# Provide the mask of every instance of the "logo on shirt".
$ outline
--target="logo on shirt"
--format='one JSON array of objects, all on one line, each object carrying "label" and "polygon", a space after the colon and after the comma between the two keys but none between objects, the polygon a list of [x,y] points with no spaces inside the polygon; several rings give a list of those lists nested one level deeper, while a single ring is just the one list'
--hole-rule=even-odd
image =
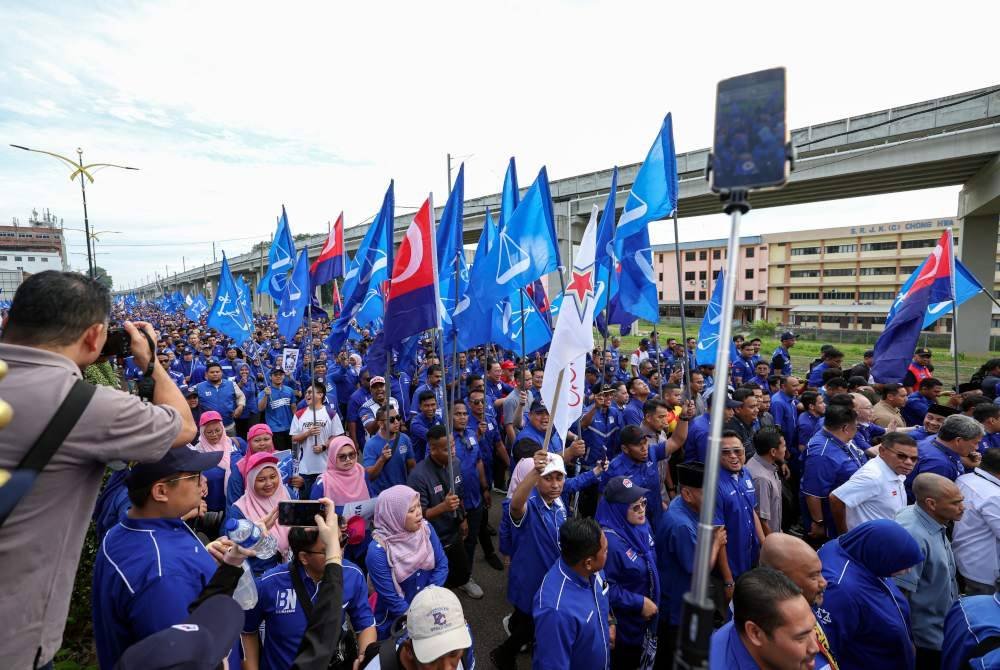
[{"label": "logo on shirt", "polygon": [[297,608],[297,597],[294,588],[279,590],[276,594],[275,612],[278,614],[287,614],[295,612]]},{"label": "logo on shirt", "polygon": [[433,491],[433,493],[441,493],[443,490],[443,486],[439,484],[439,485],[434,486]]},{"label": "logo on shirt", "polygon": [[815,608],[814,613],[818,621],[822,624],[831,624],[831,619],[830,615],[828,611],[822,608]]},{"label": "logo on shirt", "polygon": [[631,548],[626,550],[626,556],[633,562],[637,559],[637,555],[635,551]]},{"label": "logo on shirt", "polygon": [[199,626],[195,624],[177,624],[171,627],[184,632],[196,632],[199,630]]}]

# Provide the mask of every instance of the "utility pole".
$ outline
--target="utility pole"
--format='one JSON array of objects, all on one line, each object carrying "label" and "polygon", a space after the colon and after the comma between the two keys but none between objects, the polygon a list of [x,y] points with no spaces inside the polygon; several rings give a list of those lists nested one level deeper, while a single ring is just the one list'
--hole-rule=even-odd
[{"label": "utility pole", "polygon": [[452,179],[451,154],[447,152],[447,159],[448,181],[447,179],[448,187],[448,193],[450,197],[452,188]]},{"label": "utility pole", "polygon": [[185,272],[186,272],[186,260],[184,256],[182,256],[182,271]]},{"label": "utility pole", "polygon": [[216,257],[216,252],[215,243],[213,240],[212,244],[213,262],[213,263],[216,262],[217,258]]}]

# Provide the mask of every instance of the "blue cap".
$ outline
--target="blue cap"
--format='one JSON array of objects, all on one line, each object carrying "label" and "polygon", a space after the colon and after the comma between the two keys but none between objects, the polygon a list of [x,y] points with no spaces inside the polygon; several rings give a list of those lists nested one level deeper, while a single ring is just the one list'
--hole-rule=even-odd
[{"label": "blue cap", "polygon": [[548,413],[548,409],[542,401],[538,399],[534,399],[530,406],[530,412],[533,413],[545,412]]},{"label": "blue cap", "polygon": [[166,455],[158,461],[151,463],[140,463],[133,465],[126,479],[126,484],[129,490],[139,490],[150,486],[160,480],[179,473],[188,472],[203,472],[218,465],[223,455],[223,451],[201,452],[196,450],[189,446],[168,449]]},{"label": "blue cap", "polygon": [[232,597],[225,595],[215,595],[203,602],[186,620],[147,637],[126,649],[115,666],[116,670],[164,670],[168,669],[213,670],[219,667],[238,639],[244,620],[243,610]]},{"label": "blue cap", "polygon": [[619,476],[609,480],[604,491],[604,497],[608,502],[617,503],[631,504],[644,497],[648,494],[649,489],[640,486],[627,477]]}]

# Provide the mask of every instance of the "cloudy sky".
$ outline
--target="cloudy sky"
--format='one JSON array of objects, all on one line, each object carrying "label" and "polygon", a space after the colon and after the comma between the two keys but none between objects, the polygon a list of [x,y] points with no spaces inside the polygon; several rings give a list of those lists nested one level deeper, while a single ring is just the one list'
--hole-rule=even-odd
[{"label": "cloudy sky", "polygon": [[[342,208],[349,227],[373,215],[390,177],[396,178],[397,212],[419,204],[429,190],[445,199],[447,153],[466,158],[467,198],[499,191],[507,157],[515,154],[525,184],[544,163],[554,179],[642,160],[665,112],[672,111],[678,153],[709,145],[715,83],[721,78],[783,63],[789,70],[789,126],[797,127],[997,84],[994,20],[987,20],[989,3],[957,1],[937,6],[933,18],[908,3],[845,1],[828,10],[797,3],[586,1],[468,2],[18,2],[0,1],[0,211],[0,222],[27,218],[32,208],[51,208],[70,227],[82,228],[81,195],[58,160],[7,148],[10,142],[71,155],[82,146],[85,162],[123,163],[141,171],[102,170],[87,191],[90,219],[96,230],[121,231],[101,236],[98,260],[122,287],[168,267],[171,272],[212,260],[212,244],[235,255],[271,233],[282,202],[287,206],[293,233],[320,233]],[[750,213],[746,233],[864,223],[955,214],[957,187]],[[681,222],[683,240],[724,235],[723,216]],[[83,233],[69,232],[70,251],[83,252]],[[70,263],[84,268],[85,257],[73,255]],[[654,230],[654,242],[672,238]]]}]

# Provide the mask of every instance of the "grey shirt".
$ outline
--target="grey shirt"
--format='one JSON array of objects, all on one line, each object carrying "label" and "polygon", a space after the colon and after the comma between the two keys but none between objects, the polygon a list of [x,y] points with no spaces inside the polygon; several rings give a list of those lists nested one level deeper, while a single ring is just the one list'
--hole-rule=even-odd
[{"label": "grey shirt", "polygon": [[782,520],[782,483],[775,464],[767,462],[756,454],[746,462],[746,468],[753,481],[758,504],[758,516],[763,521],[767,521],[769,529],[773,532],[780,532]]},{"label": "grey shirt", "polygon": [[[9,582],[7,597],[0,599],[0,618],[7,628],[0,641],[0,655],[6,668],[31,668],[37,656],[40,666],[52,659],[61,645],[76,569],[105,468],[108,461],[157,461],[169,450],[182,427],[180,416],[174,408],[149,405],[135,396],[100,385],[76,425],[35,482],[28,495],[19,502],[0,531],[0,562],[8,576],[16,576],[18,597],[11,597]],[[30,347],[0,344],[0,356],[9,366],[9,374],[0,384],[0,395],[14,410],[13,422],[0,433],[0,468],[15,468],[47,424],[81,372],[72,361],[61,355]]]},{"label": "grey shirt", "polygon": [[[429,455],[416,465],[407,477],[407,485],[418,493],[421,506],[424,511],[441,503],[452,490],[459,498],[463,497],[463,484],[459,459],[455,457],[453,465],[454,478],[454,487],[449,487],[448,468],[439,466]],[[443,547],[449,547],[461,540],[460,525],[465,515],[460,506],[456,512],[447,512],[428,521],[434,528]]]},{"label": "grey shirt", "polygon": [[520,401],[520,395],[519,390],[515,388],[504,399],[502,405],[502,426],[513,425],[515,434],[523,428],[524,422],[524,413],[526,408]]},{"label": "grey shirt", "polygon": [[943,642],[944,617],[959,595],[955,576],[956,566],[950,543],[946,535],[946,528],[931,517],[917,505],[909,505],[896,514],[896,521],[906,529],[916,541],[926,558],[902,574],[893,578],[898,586],[906,592],[910,602],[912,634],[916,647],[941,650]]}]

